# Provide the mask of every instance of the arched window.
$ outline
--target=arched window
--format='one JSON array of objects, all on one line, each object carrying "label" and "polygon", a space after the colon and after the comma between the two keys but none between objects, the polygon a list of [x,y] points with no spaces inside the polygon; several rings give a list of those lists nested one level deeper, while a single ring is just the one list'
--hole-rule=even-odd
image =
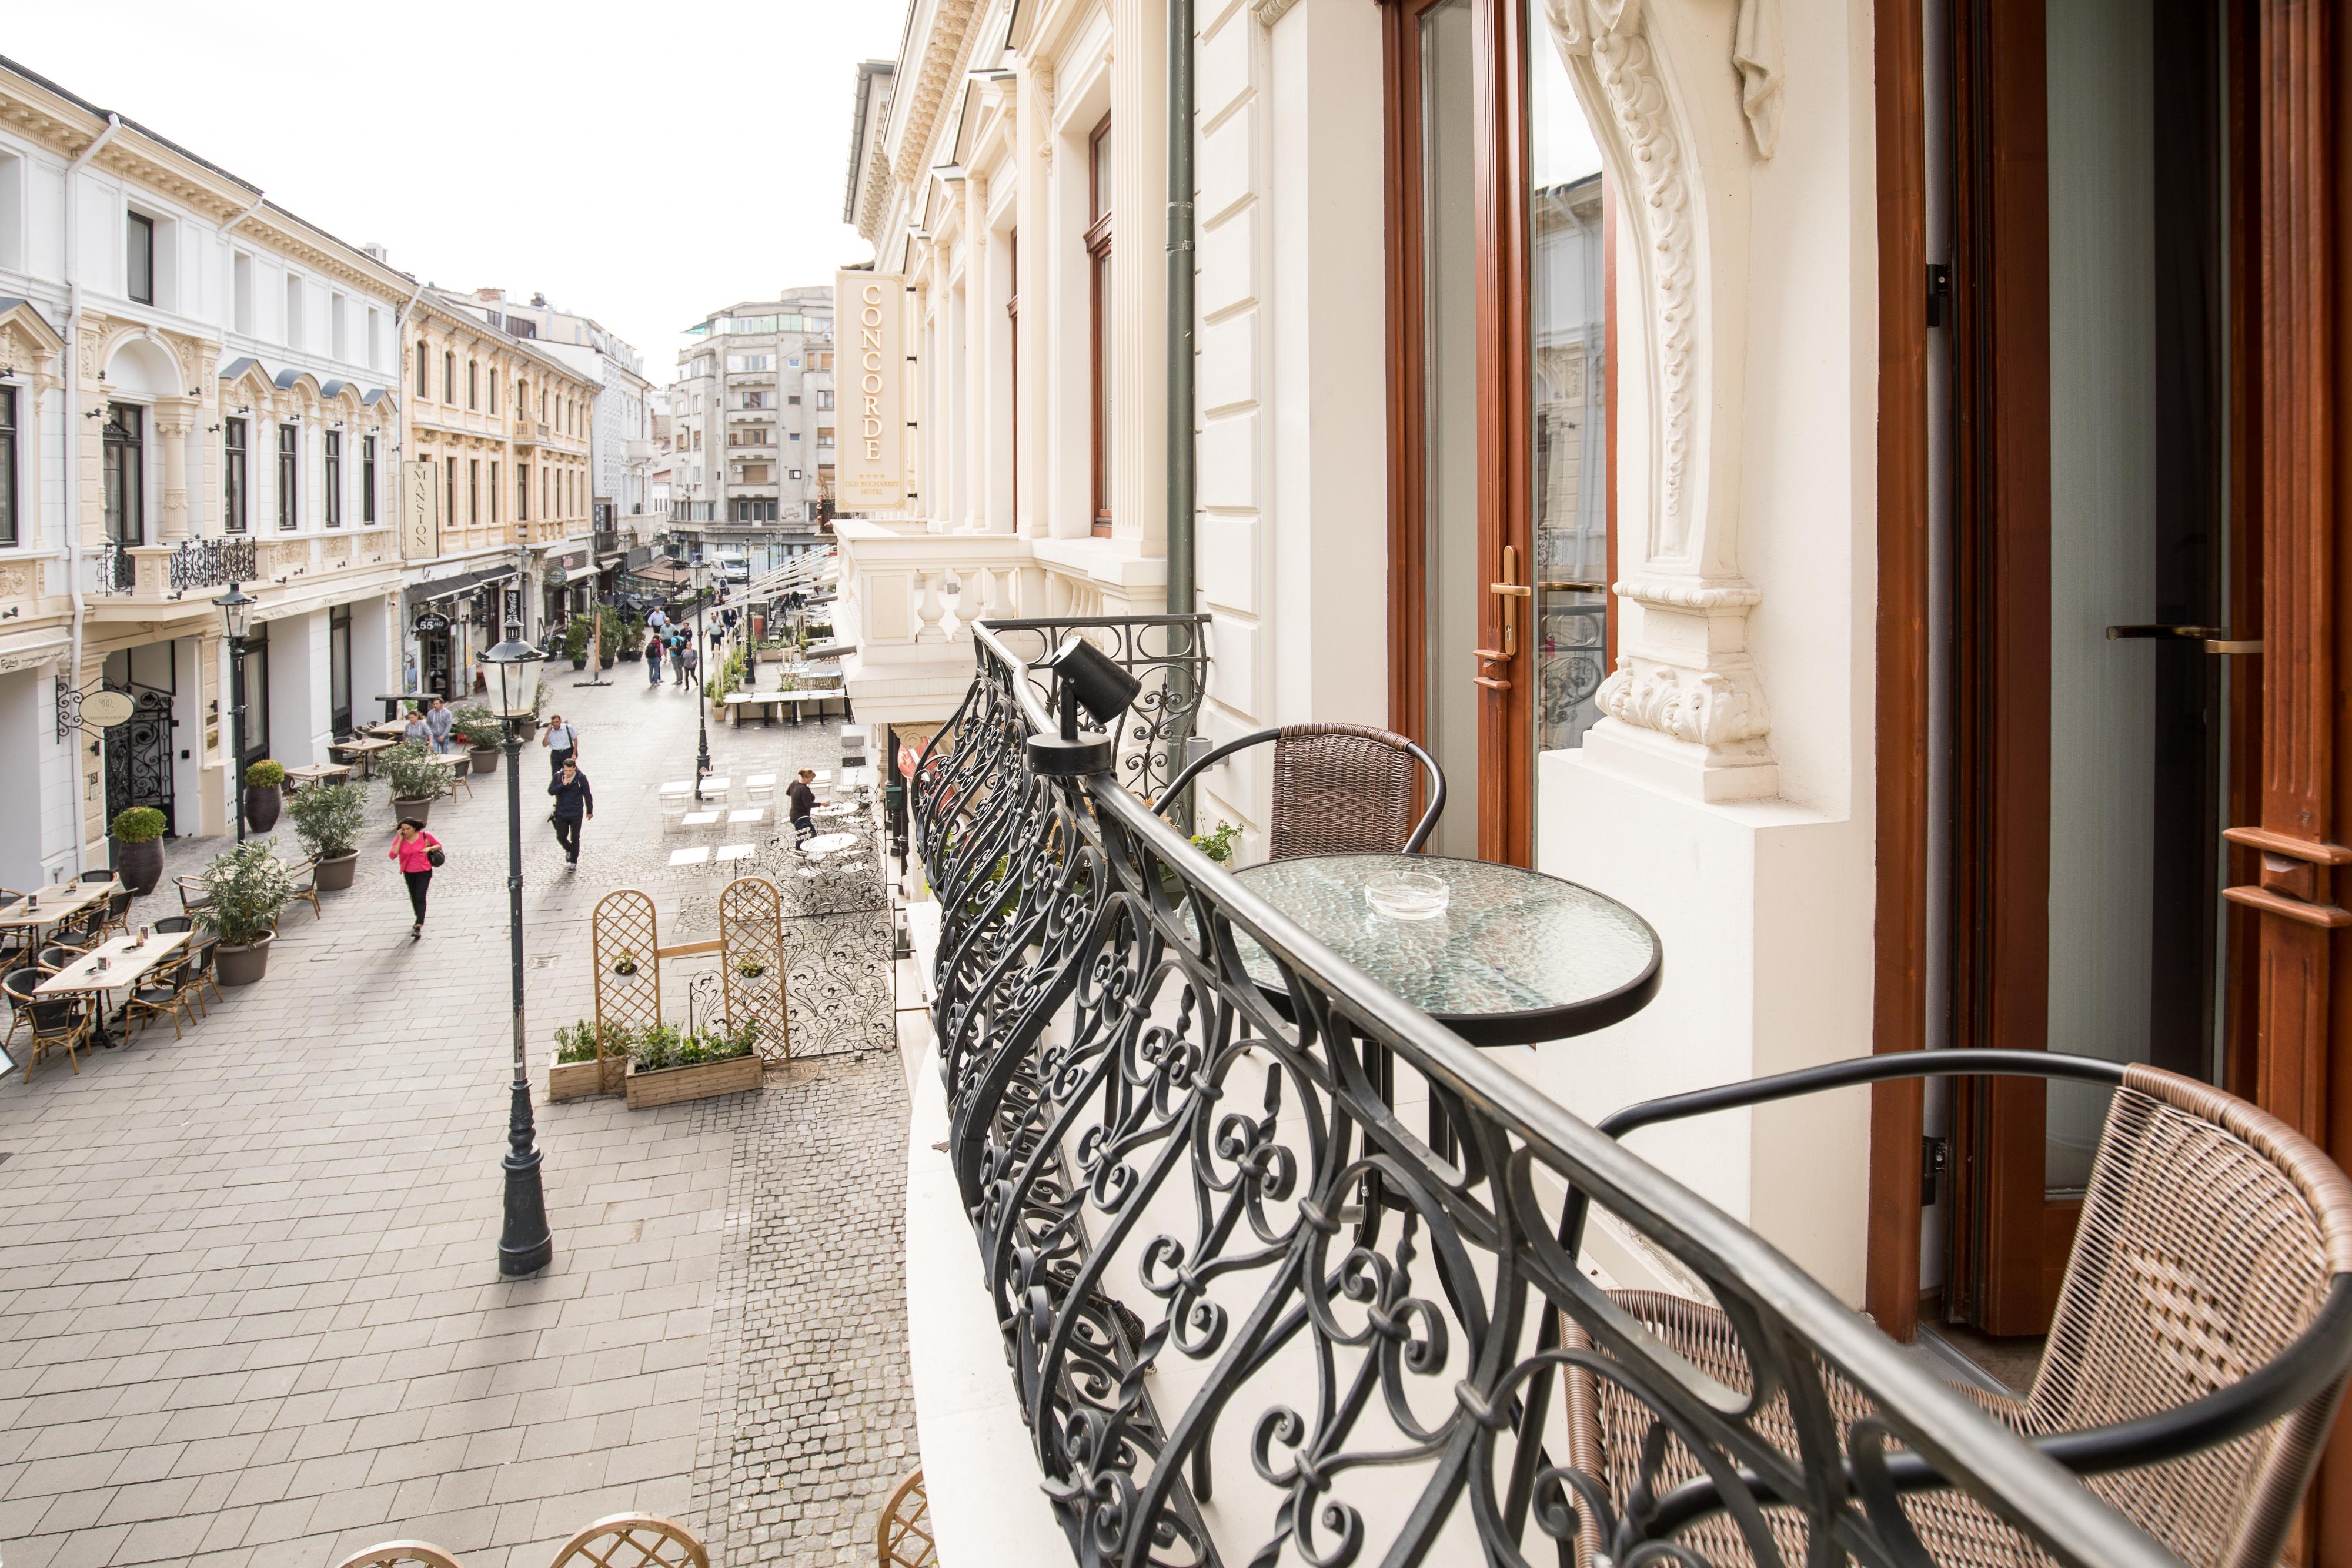
[{"label": "arched window", "polygon": [[479,409],[479,390],[480,373],[478,361],[469,359],[468,366],[467,407],[470,410]]},{"label": "arched window", "polygon": [[426,340],[420,338],[416,343],[415,364],[415,393],[418,398],[422,399],[430,396],[429,364],[429,349]]},{"label": "arched window", "polygon": [[457,406],[454,350],[444,350],[443,403],[449,406]]}]

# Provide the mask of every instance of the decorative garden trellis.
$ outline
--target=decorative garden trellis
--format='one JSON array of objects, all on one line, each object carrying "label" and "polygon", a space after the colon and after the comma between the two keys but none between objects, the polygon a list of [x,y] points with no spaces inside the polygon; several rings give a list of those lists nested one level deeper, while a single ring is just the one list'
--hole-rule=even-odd
[{"label": "decorative garden trellis", "polygon": [[719,906],[720,952],[727,1021],[730,1027],[753,1026],[757,1031],[757,1051],[765,1062],[785,1062],[791,1058],[780,894],[773,883],[759,876],[735,879],[721,892]]},{"label": "decorative garden trellis", "polygon": [[599,901],[592,917],[592,947],[595,971],[595,1021],[601,1089],[607,1093],[622,1092],[625,1059],[608,1048],[608,1041],[621,1030],[636,1030],[661,1020],[660,972],[656,912],[651,896],[636,889],[621,889]]},{"label": "decorative garden trellis", "polygon": [[592,947],[595,970],[595,1028],[603,1092],[622,1092],[626,1059],[609,1043],[624,1032],[646,1029],[661,1021],[663,961],[717,954],[720,961],[725,1019],[730,1027],[756,1026],[759,1054],[766,1064],[791,1060],[785,954],[779,892],[765,877],[742,877],[730,882],[719,894],[719,937],[666,946],[659,941],[657,915],[652,896],[638,889],[619,889],[601,899],[592,915]]}]

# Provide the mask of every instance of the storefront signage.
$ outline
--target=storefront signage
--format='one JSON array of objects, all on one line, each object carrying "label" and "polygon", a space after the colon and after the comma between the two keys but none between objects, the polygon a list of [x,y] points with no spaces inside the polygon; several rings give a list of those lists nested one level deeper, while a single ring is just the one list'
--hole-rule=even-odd
[{"label": "storefront signage", "polygon": [[408,461],[402,464],[400,522],[402,559],[406,560],[428,560],[439,553],[437,542],[439,488],[436,481],[436,466],[431,461]]},{"label": "storefront signage", "polygon": [[444,634],[449,630],[451,623],[447,616],[439,612],[427,611],[416,616],[413,624],[415,632],[420,636]]},{"label": "storefront signage", "polygon": [[127,694],[108,689],[88,692],[81,700],[80,714],[85,724],[102,728],[115,727],[128,722],[136,712],[136,701]]},{"label": "storefront signage", "polygon": [[847,512],[893,510],[907,501],[903,463],[905,356],[903,347],[904,282],[899,275],[858,271],[837,272],[835,309],[836,379],[845,425],[838,446],[835,494],[837,509]]}]

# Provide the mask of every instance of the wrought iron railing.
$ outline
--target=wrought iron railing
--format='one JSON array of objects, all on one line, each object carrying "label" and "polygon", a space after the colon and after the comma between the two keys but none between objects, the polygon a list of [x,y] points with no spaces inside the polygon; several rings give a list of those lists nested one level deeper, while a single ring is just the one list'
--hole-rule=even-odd
[{"label": "wrought iron railing", "polygon": [[255,580],[259,577],[257,543],[251,538],[225,538],[184,540],[170,558],[170,588],[175,593],[207,587],[218,587]]},{"label": "wrought iron railing", "polygon": [[95,591],[101,596],[134,593],[137,588],[137,558],[117,540],[110,538],[102,541],[95,558],[96,574]]},{"label": "wrought iron railing", "polygon": [[[1677,1530],[1727,1514],[1758,1563],[1927,1563],[1897,1493],[1960,1488],[2066,1564],[2158,1564],[2174,1560],[2055,1463],[1998,1426],[1745,1228],[1544,1096],[1324,947],[1193,848],[1116,777],[1040,778],[1024,758],[1049,710],[1025,659],[1069,630],[1053,622],[994,622],[977,633],[979,676],[915,774],[916,842],[941,909],[933,1012],[951,1123],[948,1146],[1046,1490],[1082,1564],[1606,1562],[1693,1566],[1706,1561]],[[1755,1375],[1735,1389],[1666,1349],[1577,1266],[1562,1219],[1570,1189],[1691,1274],[1725,1311]],[[1611,1383],[1648,1415],[1641,1486],[1613,1493],[1566,1444],[1555,1379]],[[1280,997],[1251,981],[1240,956],[1255,942],[1284,977]],[[1839,1380],[1877,1412],[1842,1428],[1829,1392]]]},{"label": "wrought iron railing", "polygon": [[[1141,687],[1117,735],[1117,778],[1130,790],[1150,801],[1182,766],[1182,744],[1194,731],[1198,708],[1206,689],[1208,614],[1189,615],[1037,618],[981,622],[1024,671],[1073,634],[1085,637],[1141,682]],[[1029,688],[1041,703],[1049,695],[1041,677],[1030,677]]]}]

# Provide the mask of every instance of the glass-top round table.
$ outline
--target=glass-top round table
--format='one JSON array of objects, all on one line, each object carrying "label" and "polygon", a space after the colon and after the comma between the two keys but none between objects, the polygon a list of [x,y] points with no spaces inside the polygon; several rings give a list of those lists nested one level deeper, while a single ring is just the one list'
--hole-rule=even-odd
[{"label": "glass-top round table", "polygon": [[[1251,889],[1340,956],[1478,1046],[1528,1044],[1590,1032],[1633,1015],[1653,1000],[1661,981],[1663,946],[1650,925],[1631,908],[1577,883],[1511,865],[1434,856],[1372,853],[1296,857],[1244,867],[1235,874]],[[1375,911],[1363,889],[1373,877],[1402,870],[1441,878],[1450,893],[1444,912],[1423,919],[1400,919]],[[1240,946],[1250,977],[1277,998],[1286,994],[1278,966],[1259,945],[1242,936]]]}]

